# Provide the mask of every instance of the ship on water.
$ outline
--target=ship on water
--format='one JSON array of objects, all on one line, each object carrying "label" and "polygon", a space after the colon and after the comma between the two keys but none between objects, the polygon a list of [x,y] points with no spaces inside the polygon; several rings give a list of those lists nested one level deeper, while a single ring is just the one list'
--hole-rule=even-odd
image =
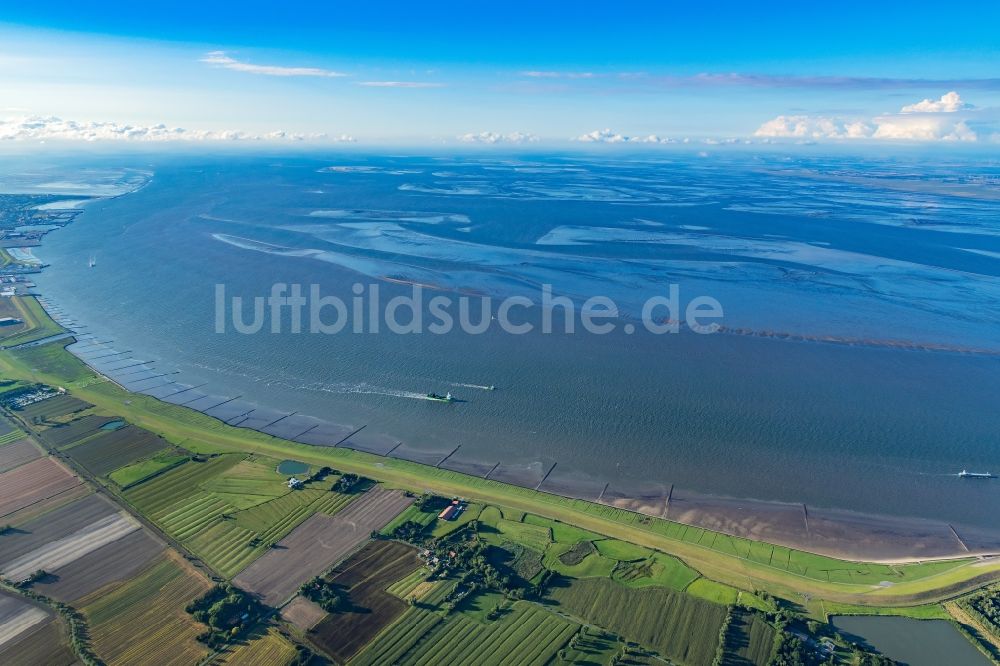
[{"label": "ship on water", "polygon": [[993,474],[989,472],[971,472],[964,469],[957,475],[961,478],[982,479],[990,479],[995,478]]},{"label": "ship on water", "polygon": [[437,394],[432,392],[425,395],[426,399],[433,401],[450,403],[455,401],[455,399],[450,392],[449,392],[444,395]]}]

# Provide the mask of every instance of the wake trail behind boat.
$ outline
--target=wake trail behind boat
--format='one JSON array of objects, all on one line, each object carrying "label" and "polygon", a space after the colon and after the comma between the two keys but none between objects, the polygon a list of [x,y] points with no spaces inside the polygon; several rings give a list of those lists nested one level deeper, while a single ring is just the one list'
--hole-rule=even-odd
[{"label": "wake trail behind boat", "polygon": [[468,388],[487,391],[494,390],[495,387],[486,385],[481,385],[465,383],[453,382],[448,382],[451,386]]}]

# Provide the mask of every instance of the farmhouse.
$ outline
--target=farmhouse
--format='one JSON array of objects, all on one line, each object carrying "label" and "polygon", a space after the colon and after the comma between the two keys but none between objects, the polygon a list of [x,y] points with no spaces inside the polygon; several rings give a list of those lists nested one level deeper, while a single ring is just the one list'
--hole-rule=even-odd
[{"label": "farmhouse", "polygon": [[467,506],[465,504],[456,499],[438,514],[438,518],[444,520],[456,520],[458,517]]},{"label": "farmhouse", "polygon": [[303,487],[303,482],[295,477],[291,477],[287,483],[288,488],[293,489],[298,489]]}]

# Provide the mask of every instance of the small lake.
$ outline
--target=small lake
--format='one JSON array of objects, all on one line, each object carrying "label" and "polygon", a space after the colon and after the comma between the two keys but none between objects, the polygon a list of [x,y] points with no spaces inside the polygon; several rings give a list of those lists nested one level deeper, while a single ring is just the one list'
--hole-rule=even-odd
[{"label": "small lake", "polygon": [[918,620],[910,618],[882,616],[836,616],[830,619],[842,634],[860,644],[866,643],[886,656],[908,666],[989,666],[990,662],[951,624],[943,620]]},{"label": "small lake", "polygon": [[122,428],[127,424],[122,420],[114,420],[106,423],[101,426],[101,429],[107,431],[114,431]]},{"label": "small lake", "polygon": [[277,467],[277,473],[285,475],[299,475],[306,474],[309,470],[309,465],[300,461],[290,460],[282,460]]}]

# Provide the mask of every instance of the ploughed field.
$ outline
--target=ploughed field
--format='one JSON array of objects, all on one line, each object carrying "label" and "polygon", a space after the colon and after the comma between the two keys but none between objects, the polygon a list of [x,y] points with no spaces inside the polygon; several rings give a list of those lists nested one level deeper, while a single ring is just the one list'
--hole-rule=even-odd
[{"label": "ploughed field", "polygon": [[311,633],[311,640],[339,662],[347,661],[381,631],[404,613],[408,606],[399,598],[386,591],[387,587],[417,570],[421,563],[414,548],[396,542],[376,541],[370,543],[332,571],[325,578],[346,592],[349,606],[345,611],[331,614],[314,626]]},{"label": "ploughed field", "polygon": [[362,494],[340,513],[331,517],[323,514],[314,515],[278,543],[276,548],[271,550],[233,579],[235,584],[260,596],[265,604],[280,605],[291,597],[302,583],[323,572],[369,539],[372,532],[380,530],[413,501],[401,492],[376,487]]}]

